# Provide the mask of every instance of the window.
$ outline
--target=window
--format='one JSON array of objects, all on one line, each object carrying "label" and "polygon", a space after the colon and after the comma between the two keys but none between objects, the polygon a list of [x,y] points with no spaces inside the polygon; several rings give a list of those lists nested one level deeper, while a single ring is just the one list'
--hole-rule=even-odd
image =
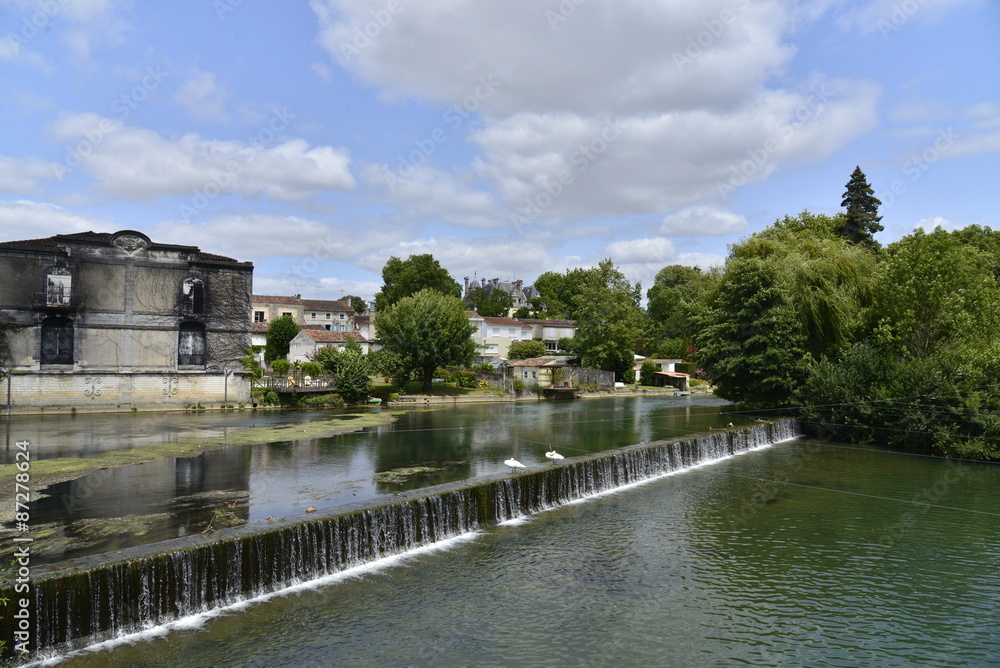
[{"label": "window", "polygon": [[189,313],[202,313],[204,310],[204,284],[201,279],[193,278],[188,278],[183,281],[182,286],[182,310]]},{"label": "window", "polygon": [[508,335],[510,336],[514,336],[516,331],[515,328],[511,327],[509,328],[508,329]]},{"label": "window", "polygon": [[342,314],[339,314],[339,318],[342,320],[346,319],[345,318],[345,314],[344,313],[340,313]]},{"label": "window", "polygon": [[46,296],[45,301],[46,305],[66,306],[70,304],[71,290],[71,277],[68,271],[61,269],[53,269],[46,275]]},{"label": "window", "polygon": [[291,317],[293,313],[289,312],[282,312],[282,317],[287,316]]},{"label": "window", "polygon": [[41,324],[41,364],[73,364],[74,327],[71,319],[61,317],[50,317],[43,320]]},{"label": "window", "polygon": [[314,319],[317,317],[317,313],[313,312],[311,314],[311,318]]},{"label": "window", "polygon": [[205,336],[204,325],[198,323],[186,322],[181,324],[179,331],[178,346],[178,366],[205,366]]},{"label": "window", "polygon": [[329,331],[331,330],[331,326],[330,324],[326,324],[325,327],[326,330]]},{"label": "window", "polygon": [[550,340],[544,341],[547,351],[554,352],[558,350],[558,342]]},{"label": "window", "polygon": [[264,311],[254,311],[254,316],[253,321],[257,323],[261,323],[266,322],[265,313]]},{"label": "window", "polygon": [[491,335],[494,336],[499,336],[500,332],[500,328],[498,327],[492,327],[491,330]]},{"label": "window", "polygon": [[326,313],[326,319],[331,319],[331,313]]}]

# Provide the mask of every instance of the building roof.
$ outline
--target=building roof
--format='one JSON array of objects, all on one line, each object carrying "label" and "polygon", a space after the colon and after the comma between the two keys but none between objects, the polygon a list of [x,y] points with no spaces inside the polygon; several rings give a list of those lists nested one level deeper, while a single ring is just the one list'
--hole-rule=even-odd
[{"label": "building roof", "polygon": [[225,256],[203,252],[196,246],[169,244],[153,242],[143,234],[129,230],[124,230],[113,233],[91,231],[56,235],[45,238],[0,242],[0,248],[35,250],[59,250],[62,245],[68,242],[87,243],[110,246],[116,237],[127,234],[139,236],[149,241],[148,248],[155,250],[169,250],[192,253],[195,260],[235,263],[240,261]]},{"label": "building roof", "polygon": [[680,363],[684,361],[681,359],[669,359],[651,358],[647,358],[646,361],[660,364],[665,363]]},{"label": "building roof", "polygon": [[521,318],[520,322],[530,325],[539,325],[553,327],[576,327],[576,322],[572,320],[560,319],[535,319]]},{"label": "building roof", "polygon": [[302,300],[297,296],[280,296],[252,295],[252,304],[274,304],[297,305],[302,305]]},{"label": "building roof", "polygon": [[678,372],[662,371],[658,371],[653,373],[657,375],[662,375],[670,377],[681,378],[689,378],[690,376],[689,374]]},{"label": "building roof", "polygon": [[358,333],[354,332],[337,331],[333,331],[322,329],[303,329],[302,332],[318,343],[344,343],[349,337],[361,343],[367,343],[366,339]]},{"label": "building roof", "polygon": [[304,308],[311,311],[349,311],[353,312],[354,310],[350,303],[346,301],[324,300],[309,300],[303,299],[301,302]]},{"label": "building roof", "polygon": [[479,316],[488,324],[498,326],[502,325],[507,326],[513,326],[522,327],[526,326],[522,321],[515,319],[503,317]]},{"label": "building roof", "polygon": [[260,322],[251,322],[251,331],[254,333],[266,333],[268,329],[268,324]]}]

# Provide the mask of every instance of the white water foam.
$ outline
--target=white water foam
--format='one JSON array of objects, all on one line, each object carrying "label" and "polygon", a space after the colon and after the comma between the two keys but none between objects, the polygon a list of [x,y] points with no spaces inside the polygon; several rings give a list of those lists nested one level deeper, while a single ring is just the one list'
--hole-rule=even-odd
[{"label": "white water foam", "polygon": [[212,619],[236,612],[241,612],[253,605],[266,602],[275,598],[324,587],[337,582],[379,572],[420,556],[448,550],[475,539],[484,532],[477,530],[417,547],[398,554],[389,556],[317,578],[293,584],[278,590],[262,594],[223,606],[217,607],[138,631],[126,634],[62,654],[46,657],[25,666],[54,666],[68,659],[112,649],[118,646],[135,644],[164,636],[173,631],[199,629]]}]

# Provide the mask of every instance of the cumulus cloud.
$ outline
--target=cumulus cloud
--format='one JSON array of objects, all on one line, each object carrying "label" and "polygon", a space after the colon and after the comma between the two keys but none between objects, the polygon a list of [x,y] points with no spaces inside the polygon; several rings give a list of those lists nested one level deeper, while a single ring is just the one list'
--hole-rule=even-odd
[{"label": "cumulus cloud", "polygon": [[0,191],[18,194],[26,194],[32,191],[42,181],[57,178],[57,170],[53,164],[36,158],[13,158],[8,156],[0,155]]},{"label": "cumulus cloud", "polygon": [[12,201],[0,201],[0,228],[4,241],[41,238],[54,235],[88,231],[112,231],[119,228],[116,224],[98,219],[85,217],[53,204],[28,200],[16,200]]},{"label": "cumulus cloud", "polygon": [[169,140],[155,132],[89,113],[64,115],[51,127],[54,138],[67,142],[68,152],[64,165],[66,172],[78,168],[97,180],[100,192],[126,200],[145,201],[167,196],[187,195],[210,187],[220,194],[238,193],[247,196],[262,196],[282,200],[299,200],[324,191],[343,191],[355,188],[355,181],[349,169],[350,158],[347,149],[322,146],[312,148],[302,139],[288,139],[269,147],[263,144],[287,124],[279,110],[247,141],[207,139],[193,133]]},{"label": "cumulus cloud", "polygon": [[371,252],[382,247],[385,243],[401,239],[401,233],[371,225],[372,234],[358,234],[358,228],[365,226],[350,224],[331,224],[297,216],[286,216],[251,213],[214,217],[203,223],[188,221],[165,221],[157,226],[150,235],[162,242],[195,245],[209,251],[252,261],[276,257],[311,258],[311,265],[330,261],[351,262],[360,254]]},{"label": "cumulus cloud", "polygon": [[761,84],[769,73],[784,67],[795,51],[781,40],[785,23],[782,1],[684,0],[656,3],[625,3],[602,0],[574,3],[530,0],[484,3],[473,0],[404,4],[398,11],[376,10],[366,0],[314,0],[310,3],[320,22],[319,42],[337,63],[383,89],[387,95],[401,97],[415,95],[447,105],[483,91],[483,78],[491,77],[500,84],[480,102],[487,115],[505,115],[520,111],[547,112],[571,110],[580,113],[643,113],[669,106],[731,105]]},{"label": "cumulus cloud", "polygon": [[450,236],[438,237],[428,237],[388,244],[377,252],[373,252],[359,258],[356,264],[374,272],[380,272],[389,257],[396,256],[404,259],[414,254],[431,254],[460,282],[465,275],[475,274],[481,277],[516,277],[535,276],[556,266],[560,266],[544,246],[527,240],[507,237],[489,237],[469,239]]},{"label": "cumulus cloud", "polygon": [[224,122],[230,119],[230,115],[226,108],[227,101],[231,97],[231,93],[225,87],[216,83],[216,73],[194,68],[191,74],[184,82],[174,98],[188,113],[194,119]]},{"label": "cumulus cloud", "polygon": [[745,231],[748,227],[748,222],[743,215],[709,207],[693,207],[671,214],[663,219],[660,231],[662,235],[677,236],[727,235]]},{"label": "cumulus cloud", "polygon": [[365,181],[383,189],[382,193],[387,199],[409,215],[415,215],[424,218],[438,218],[444,221],[466,227],[486,229],[509,223],[501,217],[491,193],[474,187],[458,175],[423,165],[411,168],[404,175],[386,165],[369,165],[361,172]]}]

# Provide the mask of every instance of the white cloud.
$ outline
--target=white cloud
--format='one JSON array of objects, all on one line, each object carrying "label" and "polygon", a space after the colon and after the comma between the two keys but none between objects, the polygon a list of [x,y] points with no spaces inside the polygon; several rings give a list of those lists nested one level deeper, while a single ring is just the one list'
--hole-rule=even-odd
[{"label": "white cloud", "polygon": [[692,207],[667,216],[663,219],[660,231],[662,235],[675,236],[727,235],[745,231],[748,227],[748,222],[743,215],[708,207]]},{"label": "white cloud", "polygon": [[915,225],[914,230],[918,229],[922,229],[926,232],[933,232],[936,228],[940,227],[946,231],[950,232],[962,229],[970,223],[962,224],[958,224],[940,216],[933,217],[922,219]]},{"label": "white cloud", "polygon": [[380,281],[362,281],[330,276],[313,277],[308,284],[304,283],[302,277],[294,275],[274,275],[255,272],[253,289],[255,294],[272,295],[287,295],[300,294],[307,299],[336,299],[348,295],[356,295],[371,301],[382,286]]},{"label": "white cloud", "polygon": [[34,190],[40,181],[53,179],[57,178],[57,172],[53,164],[36,158],[13,158],[8,156],[0,155],[0,191],[18,194],[26,194]]},{"label": "white cloud", "polygon": [[0,229],[4,240],[17,240],[43,238],[54,235],[88,231],[112,231],[119,228],[115,224],[97,219],[81,216],[62,207],[48,203],[25,200],[14,201],[0,201]]},{"label": "white cloud", "polygon": [[[785,67],[795,50],[780,40],[787,24],[783,1],[681,0],[653,3],[623,3],[612,0],[589,0],[585,3],[526,0],[486,3],[475,0],[452,0],[446,3],[401,3],[396,13],[362,0],[312,0],[311,5],[320,20],[320,42],[335,61],[393,97],[419,96],[446,105],[473,97],[488,116],[517,112],[642,113],[667,107],[691,108],[703,105],[730,105],[761,85],[768,74]],[[494,86],[484,86],[484,80],[499,82]]]},{"label": "white cloud", "polygon": [[870,0],[857,3],[842,15],[839,20],[840,27],[847,29],[855,28],[864,33],[878,32],[887,39],[899,30],[912,25],[932,23],[948,12],[963,6],[973,6],[983,4],[984,0],[911,0],[907,2],[900,0]]},{"label": "white cloud", "polygon": [[[310,266],[317,265],[305,273],[314,273],[319,266],[328,261],[353,262],[358,255],[380,249],[386,244],[398,240],[402,235],[389,229],[353,224],[330,224],[301,217],[246,213],[213,218],[203,223],[179,221],[166,221],[156,226],[151,234],[156,240],[171,243],[196,245],[207,251],[253,261],[277,257],[300,258],[300,264],[309,259]],[[367,234],[359,232],[366,227],[371,231]]]},{"label": "white cloud", "polygon": [[465,227],[485,229],[510,224],[507,220],[502,219],[490,193],[473,187],[458,175],[423,165],[414,167],[403,175],[386,165],[368,165],[362,172],[364,179],[370,184],[384,188],[383,195],[401,210],[405,211],[407,216],[421,218],[439,218],[445,222],[461,225]]},{"label": "white cloud", "polygon": [[33,42],[39,34],[54,32],[59,40],[72,52],[72,61],[78,64],[86,64],[90,62],[93,43],[118,43],[129,26],[122,16],[131,6],[131,0],[54,0],[50,2],[39,2],[35,0],[9,0],[4,3],[8,13],[13,15],[3,40],[0,40],[0,60],[22,60],[41,70],[49,71],[53,68],[33,47]]},{"label": "white cloud", "polygon": [[[288,139],[271,147],[240,141],[207,139],[193,133],[174,139],[168,139],[151,130],[126,125],[119,121],[86,113],[62,116],[51,128],[56,139],[67,143],[76,158],[68,157],[65,165],[68,172],[77,166],[98,181],[97,189],[114,197],[134,201],[146,201],[166,196],[188,195],[211,188],[217,194],[238,193],[247,196],[262,196],[282,200],[299,200],[324,191],[341,191],[354,189],[356,183],[349,169],[350,158],[347,149],[322,146],[312,148],[302,139]],[[255,134],[260,138],[273,138],[281,115],[277,114]],[[81,144],[90,154],[85,156],[79,148]]]},{"label": "white cloud", "polygon": [[181,87],[174,98],[188,113],[194,119],[224,122],[230,120],[230,115],[226,108],[227,101],[232,96],[225,86],[220,86],[216,81],[216,73],[194,68],[191,74]]},{"label": "white cloud", "polygon": [[396,256],[404,259],[414,254],[431,254],[451,273],[452,277],[461,282],[464,276],[476,274],[480,277],[522,277],[535,276],[558,265],[544,246],[527,240],[507,237],[496,237],[467,239],[450,237],[429,237],[397,242],[359,258],[356,264],[376,273],[380,273],[383,266],[390,256]]}]

